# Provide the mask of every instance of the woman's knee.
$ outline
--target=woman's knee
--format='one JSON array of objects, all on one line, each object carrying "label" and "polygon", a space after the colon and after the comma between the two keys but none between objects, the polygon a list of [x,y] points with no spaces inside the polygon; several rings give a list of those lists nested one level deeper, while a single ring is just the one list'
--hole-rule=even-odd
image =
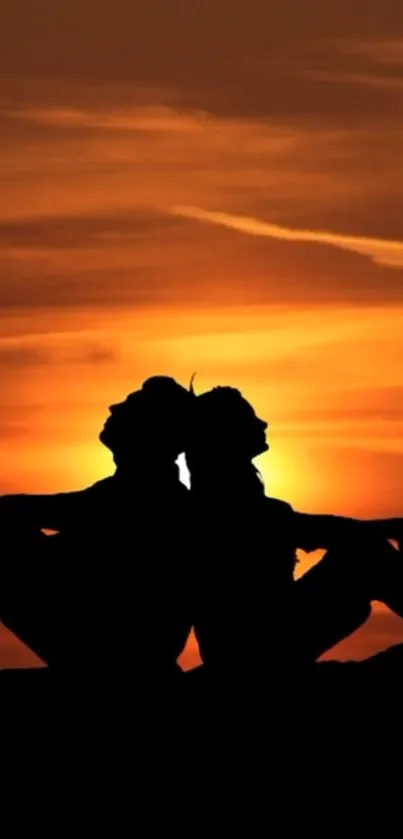
[{"label": "woman's knee", "polygon": [[394,549],[386,540],[376,539],[369,540],[365,539],[359,541],[355,540],[333,548],[329,549],[322,560],[325,564],[328,570],[338,576],[342,575],[348,579],[365,582],[366,579],[372,578],[374,568],[381,562],[393,555]]}]

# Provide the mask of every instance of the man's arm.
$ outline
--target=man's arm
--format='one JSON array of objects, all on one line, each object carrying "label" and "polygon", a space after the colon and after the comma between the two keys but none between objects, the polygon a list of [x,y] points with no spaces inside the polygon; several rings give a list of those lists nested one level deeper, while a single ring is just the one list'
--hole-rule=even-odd
[{"label": "man's arm", "polygon": [[10,495],[0,497],[0,528],[14,529],[34,531],[44,529],[61,531],[77,510],[77,502],[83,492],[72,492],[49,495]]},{"label": "man's arm", "polygon": [[371,520],[362,520],[340,516],[307,514],[294,512],[294,521],[296,546],[308,552],[319,549],[328,549],[334,546],[347,543],[352,540],[377,539],[392,539],[400,541],[403,535],[403,518],[398,518]]}]

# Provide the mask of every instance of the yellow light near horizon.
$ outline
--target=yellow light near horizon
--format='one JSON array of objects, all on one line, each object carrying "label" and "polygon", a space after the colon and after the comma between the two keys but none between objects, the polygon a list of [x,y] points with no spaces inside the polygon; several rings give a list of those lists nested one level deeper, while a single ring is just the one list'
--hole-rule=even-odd
[{"label": "yellow light near horizon", "polygon": [[[295,496],[299,489],[297,476],[292,466],[291,460],[282,454],[275,452],[274,455],[270,452],[270,462],[267,456],[257,458],[255,464],[261,476],[265,486],[266,495],[284,500],[290,496],[290,493]],[[178,459],[178,463],[181,482],[190,489],[191,486],[191,478],[184,453]],[[225,475],[221,475],[219,459],[215,465],[217,481],[221,477],[225,485]]]}]

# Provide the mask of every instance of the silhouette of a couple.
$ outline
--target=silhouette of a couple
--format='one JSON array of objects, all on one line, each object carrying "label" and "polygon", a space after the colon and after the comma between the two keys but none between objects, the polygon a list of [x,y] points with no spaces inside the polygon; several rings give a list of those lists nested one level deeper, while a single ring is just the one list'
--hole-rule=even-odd
[{"label": "silhouette of a couple", "polygon": [[[253,460],[267,449],[266,426],[238,390],[221,386],[197,396],[168,377],[149,378],[120,404],[112,405],[99,439],[114,454],[115,474],[84,490],[52,495],[13,495],[0,498],[3,548],[0,566],[0,617],[4,624],[48,665],[48,673],[79,673],[91,679],[109,664],[117,675],[128,673],[138,687],[157,682],[171,687],[193,676],[183,673],[177,662],[193,626],[204,665],[196,670],[200,678],[223,684],[236,678],[239,683],[257,681],[268,669],[297,674],[327,667],[316,660],[367,620],[374,600],[381,601],[403,618],[403,564],[401,552],[387,540],[399,541],[403,533],[403,519],[360,521],[343,517],[297,513],[288,503],[267,497]],[[325,549],[324,558],[301,578],[293,580],[297,550]],[[184,451],[191,475],[191,492],[180,481],[176,459]]]}]

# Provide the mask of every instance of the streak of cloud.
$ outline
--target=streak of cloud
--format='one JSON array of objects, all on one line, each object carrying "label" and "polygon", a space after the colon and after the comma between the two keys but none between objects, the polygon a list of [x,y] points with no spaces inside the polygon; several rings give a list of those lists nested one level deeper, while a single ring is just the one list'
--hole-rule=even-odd
[{"label": "streak of cloud", "polygon": [[171,209],[172,214],[232,229],[250,235],[283,240],[293,242],[305,242],[326,245],[359,254],[367,257],[377,264],[392,267],[403,267],[403,242],[378,238],[345,235],[332,232],[288,228],[260,220],[253,217],[235,215],[223,212],[208,211],[197,207],[185,206],[176,206]]},{"label": "streak of cloud", "polygon": [[76,108],[57,107],[47,108],[33,108],[29,109],[5,111],[5,116],[11,119],[19,119],[50,126],[55,126],[61,129],[88,129],[127,132],[166,132],[181,133],[194,132],[202,129],[208,115],[201,112],[187,114],[170,107],[158,106],[122,108],[101,112]]}]

